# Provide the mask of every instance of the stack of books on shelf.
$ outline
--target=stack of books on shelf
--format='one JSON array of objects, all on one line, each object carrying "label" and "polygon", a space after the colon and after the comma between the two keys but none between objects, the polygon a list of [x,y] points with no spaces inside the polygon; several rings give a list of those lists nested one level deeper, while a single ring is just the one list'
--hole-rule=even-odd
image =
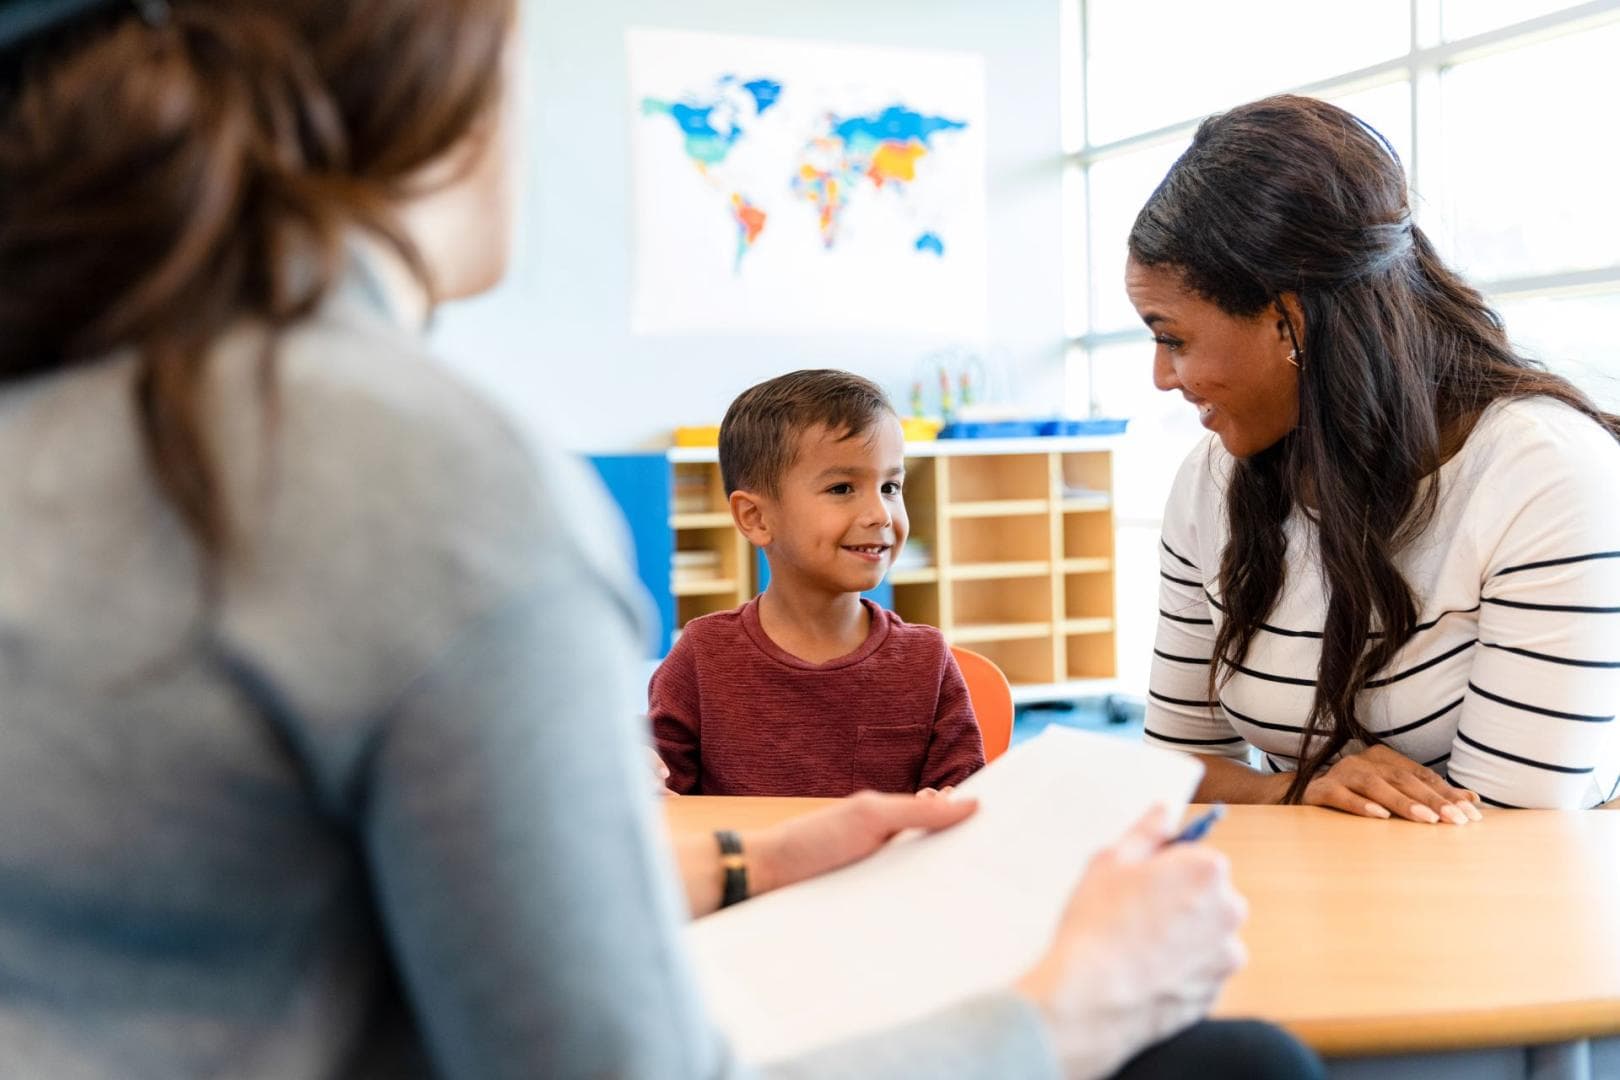
[{"label": "stack of books on shelf", "polygon": [[1065,485],[1062,498],[1066,508],[1075,509],[1083,506],[1105,509],[1111,504],[1111,492],[1104,490],[1098,490],[1080,486]]},{"label": "stack of books on shelf", "polygon": [[910,539],[892,564],[891,570],[910,570],[926,568],[933,564],[933,555],[925,541]]},{"label": "stack of books on shelf", "polygon": [[700,513],[710,509],[709,486],[709,477],[703,472],[675,469],[672,496],[672,512],[677,513]]},{"label": "stack of books on shelf", "polygon": [[714,580],[721,575],[721,553],[714,550],[675,551],[672,556],[672,582],[677,585],[688,583]]}]

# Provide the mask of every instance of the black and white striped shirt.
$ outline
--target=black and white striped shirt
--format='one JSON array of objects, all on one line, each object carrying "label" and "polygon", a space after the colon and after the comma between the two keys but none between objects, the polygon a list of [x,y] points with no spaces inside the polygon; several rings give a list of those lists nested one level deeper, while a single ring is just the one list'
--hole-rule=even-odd
[{"label": "black and white striped shirt", "polygon": [[[1481,418],[1462,450],[1439,470],[1439,502],[1431,525],[1396,560],[1418,603],[1418,632],[1357,700],[1362,722],[1393,750],[1431,767],[1497,806],[1587,808],[1620,795],[1620,444],[1590,419],[1551,399],[1529,398],[1495,403]],[[1262,769],[1273,772],[1296,769],[1302,728],[1312,702],[1326,603],[1313,520],[1298,511],[1286,522],[1287,572],[1278,602],[1237,669],[1210,702],[1207,674],[1222,613],[1216,575],[1227,536],[1223,492],[1234,461],[1212,437],[1194,451],[1180,469],[1166,509],[1161,548],[1160,614],[1146,717],[1147,740],[1167,747],[1243,760],[1254,746]]]}]

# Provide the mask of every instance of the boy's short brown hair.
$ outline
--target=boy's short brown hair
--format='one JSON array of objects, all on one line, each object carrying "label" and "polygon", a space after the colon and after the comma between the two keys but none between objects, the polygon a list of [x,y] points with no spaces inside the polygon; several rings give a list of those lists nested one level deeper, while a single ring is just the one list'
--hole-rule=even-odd
[{"label": "boy's short brown hair", "polygon": [[782,375],[750,387],[732,402],[721,423],[719,437],[719,459],[726,495],[738,490],[764,491],[774,495],[784,474],[792,466],[797,450],[797,438],[802,432],[822,425],[846,438],[867,432],[882,414],[896,415],[883,390],[868,379],[836,369],[808,369]]}]

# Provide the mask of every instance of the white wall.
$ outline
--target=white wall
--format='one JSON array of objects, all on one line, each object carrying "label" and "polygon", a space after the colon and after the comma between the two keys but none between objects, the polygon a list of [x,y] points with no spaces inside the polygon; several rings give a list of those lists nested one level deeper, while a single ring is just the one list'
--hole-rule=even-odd
[{"label": "white wall", "polygon": [[802,366],[843,366],[879,380],[902,408],[923,357],[941,341],[834,337],[634,336],[629,333],[632,233],[625,29],[634,25],[981,53],[986,62],[989,225],[989,340],[984,344],[993,379],[1019,404],[1056,414],[1063,401],[1058,0],[752,0],[592,0],[587,4],[526,0],[530,181],[514,272],[498,292],[442,311],[435,334],[439,351],[521,417],[574,449],[595,451],[663,444],[674,425],[716,423],[732,396],[755,381]]}]

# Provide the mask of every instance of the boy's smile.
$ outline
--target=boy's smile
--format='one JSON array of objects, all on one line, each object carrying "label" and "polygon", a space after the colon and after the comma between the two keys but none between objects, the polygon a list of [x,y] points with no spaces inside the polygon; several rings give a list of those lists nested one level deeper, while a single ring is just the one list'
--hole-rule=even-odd
[{"label": "boy's smile", "polygon": [[845,550],[849,551],[862,558],[869,559],[876,563],[884,563],[892,545],[885,543],[884,544],[862,545],[846,545]]}]

